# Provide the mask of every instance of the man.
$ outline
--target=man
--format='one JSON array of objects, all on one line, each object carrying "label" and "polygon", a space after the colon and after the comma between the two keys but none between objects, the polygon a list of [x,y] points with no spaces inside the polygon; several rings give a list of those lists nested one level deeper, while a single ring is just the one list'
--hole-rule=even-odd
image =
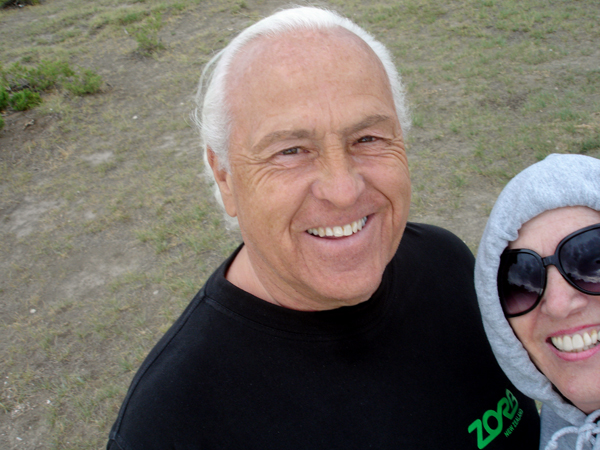
[{"label": "man", "polygon": [[109,449],[310,449],[537,448],[539,427],[535,406],[514,389],[498,367],[483,334],[472,283],[473,258],[462,242],[449,233],[431,226],[407,224],[410,199],[410,184],[403,134],[409,126],[398,76],[386,50],[357,26],[333,13],[314,8],[298,8],[279,12],[244,31],[208,65],[213,68],[203,100],[201,130],[208,162],[227,213],[238,220],[244,244],[217,270],[139,369],[110,436]]}]

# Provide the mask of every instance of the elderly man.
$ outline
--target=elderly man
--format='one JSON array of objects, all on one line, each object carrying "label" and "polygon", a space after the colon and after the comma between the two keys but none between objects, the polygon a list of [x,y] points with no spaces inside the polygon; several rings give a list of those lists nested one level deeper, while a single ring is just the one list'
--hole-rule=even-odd
[{"label": "elderly man", "polygon": [[521,395],[499,370],[483,333],[472,282],[473,257],[460,240],[440,228],[407,223],[410,199],[410,182],[403,134],[409,125],[399,78],[385,48],[353,23],[333,13],[315,8],[296,8],[277,13],[242,32],[209,65],[206,94],[202,97],[201,128],[207,159],[227,213],[238,220],[244,243],[213,275],[139,369],[110,435],[108,449],[416,449],[537,448],[539,427],[535,406]]}]

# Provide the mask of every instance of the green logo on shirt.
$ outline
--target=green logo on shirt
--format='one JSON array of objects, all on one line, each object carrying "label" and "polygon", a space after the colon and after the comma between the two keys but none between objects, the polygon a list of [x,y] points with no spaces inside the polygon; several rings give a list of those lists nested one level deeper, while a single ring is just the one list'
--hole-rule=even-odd
[{"label": "green logo on shirt", "polygon": [[[518,407],[518,402],[515,396],[507,389],[506,396],[500,399],[495,410],[489,410],[485,412],[482,419],[478,419],[469,425],[468,430],[469,434],[477,429],[477,441],[478,449],[483,449],[500,434],[504,431],[504,434],[507,438],[512,433],[522,418],[523,410]],[[504,428],[504,421],[503,417],[507,419],[507,425],[505,431]]]}]

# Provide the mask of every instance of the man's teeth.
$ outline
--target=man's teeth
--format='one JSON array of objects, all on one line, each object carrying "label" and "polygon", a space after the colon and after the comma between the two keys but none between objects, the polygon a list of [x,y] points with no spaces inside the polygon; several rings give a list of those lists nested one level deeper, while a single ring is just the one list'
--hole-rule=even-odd
[{"label": "man's teeth", "polygon": [[363,217],[363,218],[346,225],[341,226],[312,228],[307,230],[308,233],[316,236],[325,237],[338,237],[349,236],[361,230],[367,221],[367,217]]},{"label": "man's teeth", "polygon": [[554,346],[559,350],[563,352],[578,352],[590,349],[598,344],[598,330],[594,330],[590,333],[586,332],[582,334],[577,334],[552,337],[551,340]]}]

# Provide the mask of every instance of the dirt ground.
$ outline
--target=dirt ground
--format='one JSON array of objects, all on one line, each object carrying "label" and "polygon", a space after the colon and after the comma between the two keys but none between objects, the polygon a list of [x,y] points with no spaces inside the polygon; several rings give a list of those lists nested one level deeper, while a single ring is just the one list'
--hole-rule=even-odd
[{"label": "dirt ground", "polygon": [[[87,45],[77,41],[79,50],[69,56],[73,62],[93,69],[103,77],[102,92],[88,97],[66,97],[61,93],[49,94],[41,108],[23,112],[6,111],[5,126],[0,135],[0,298],[0,449],[101,448],[135,368],[216,266],[240,241],[237,231],[225,228],[203,177],[197,137],[189,119],[197,78],[207,57],[243,27],[285,3],[277,1],[247,1],[241,12],[233,7],[241,2],[203,2],[182,14],[165,16],[161,37],[166,49],[152,58],[136,54],[136,42],[125,32],[108,36],[86,32]],[[515,89],[489,92],[467,91],[467,81],[422,75],[430,71],[441,71],[449,56],[428,57],[414,36],[404,62],[410,102],[417,118],[425,116],[424,124],[414,126],[407,138],[414,190],[411,220],[441,225],[458,234],[474,252],[495,199],[509,176],[537,160],[531,151],[510,164],[487,160],[484,171],[477,170],[476,141],[471,134],[451,131],[449,125],[463,107],[503,111],[507,136],[530,114],[524,107],[541,85],[563,89],[562,80],[575,73],[575,83],[599,67],[600,53],[595,36],[580,44],[591,50],[538,63],[535,71],[527,71]],[[40,36],[22,32],[42,19],[34,7],[25,7],[2,18],[0,39],[21,39],[42,50],[56,39],[56,32]],[[571,143],[599,133],[598,93],[594,91],[586,120],[579,131],[588,135],[553,140],[551,151],[572,151]],[[370,30],[394,50],[403,35],[376,24]],[[47,1],[63,10],[77,4],[72,0]],[[557,47],[573,44],[564,36],[554,36]],[[588,153],[598,157],[599,148]]]}]

